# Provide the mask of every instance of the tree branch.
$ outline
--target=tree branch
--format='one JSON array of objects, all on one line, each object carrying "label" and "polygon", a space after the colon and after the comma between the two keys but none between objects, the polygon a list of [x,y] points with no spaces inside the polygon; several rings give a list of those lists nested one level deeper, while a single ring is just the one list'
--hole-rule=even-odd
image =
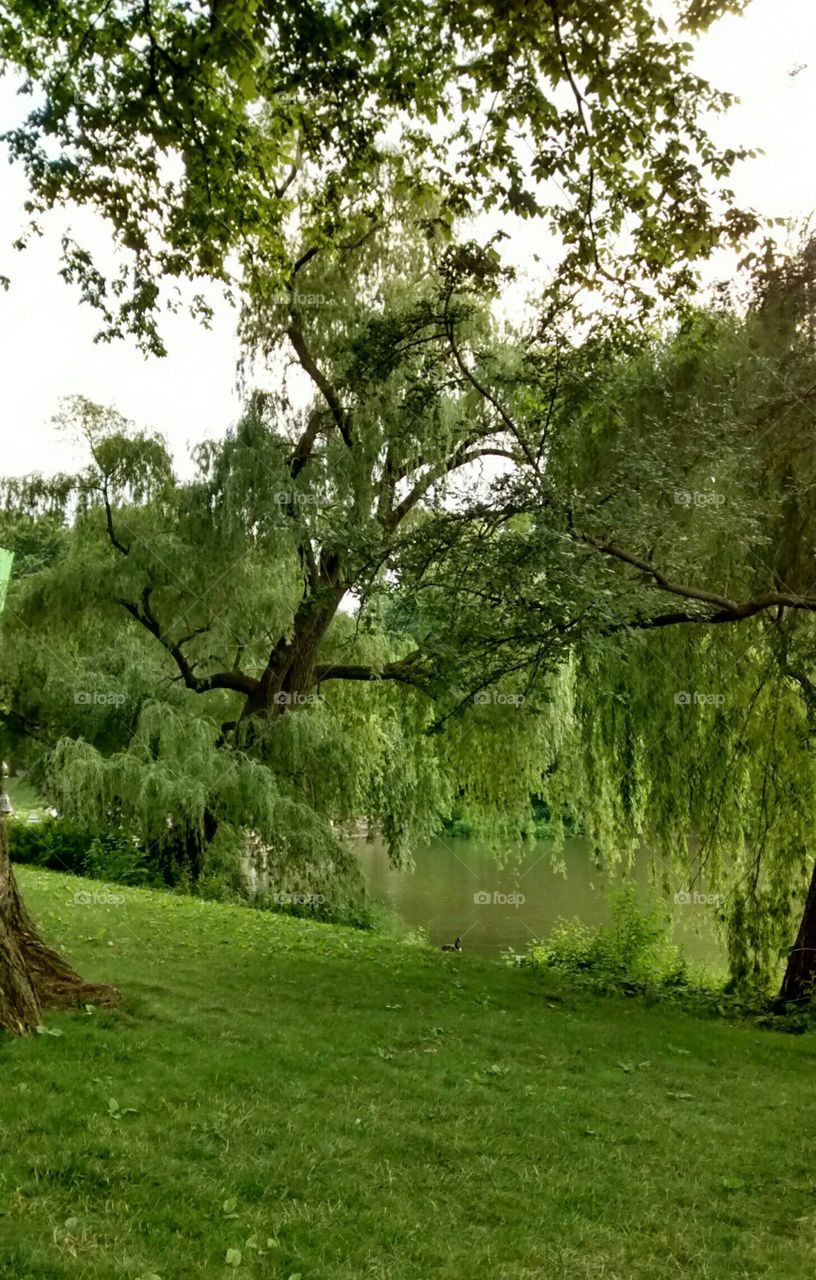
[{"label": "tree branch", "polygon": [[112,510],[110,502],[107,481],[107,476],[104,476],[101,488],[102,492],[106,516],[106,523],[109,539],[115,549],[121,554],[125,556],[129,555],[130,547],[122,543],[118,538],[115,532],[113,522]]},{"label": "tree branch", "polygon": [[321,416],[317,410],[312,410],[309,416],[306,428],[298,441],[290,461],[290,475],[295,480],[311,458],[316,440],[319,435]]},{"label": "tree branch", "polygon": [[347,413],[334,386],[318,365],[308,346],[296,312],[293,308],[290,312],[290,323],[286,331],[301,366],[317,387],[328,405],[336,425],[344,441],[349,448],[353,447],[353,442]]},{"label": "tree branch", "polygon": [[151,605],[151,588],[145,587],[142,593],[142,603],[138,605],[123,598],[117,598],[117,602],[141,625],[154,636],[174,660],[186,687],[197,693],[202,693],[217,689],[228,689],[248,696],[255,692],[258,681],[239,670],[217,673],[203,678],[196,675],[192,666],[183,652],[182,643],[174,641],[165,635]]},{"label": "tree branch", "polygon": [[420,667],[423,656],[420,650],[415,650],[404,658],[379,668],[370,665],[334,664],[315,667],[314,682],[318,684],[331,679],[371,682],[381,680],[391,680],[412,685],[425,691],[424,684],[429,674],[429,669]]},{"label": "tree branch", "polygon": [[579,539],[604,555],[614,558],[633,567],[646,576],[651,578],[659,589],[668,593],[712,607],[716,611],[711,614],[670,614],[626,624],[641,627],[670,625],[672,621],[681,622],[717,622],[738,621],[772,608],[786,607],[803,611],[816,612],[816,597],[802,596],[772,592],[748,601],[736,601],[718,593],[672,581],[654,564],[611,543],[605,543],[587,534],[581,534]]}]

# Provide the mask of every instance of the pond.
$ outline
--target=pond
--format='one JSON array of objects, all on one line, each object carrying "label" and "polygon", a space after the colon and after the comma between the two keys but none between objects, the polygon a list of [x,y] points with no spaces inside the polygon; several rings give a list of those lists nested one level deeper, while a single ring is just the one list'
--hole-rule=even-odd
[{"label": "pond", "polygon": [[[578,918],[590,926],[609,920],[607,894],[625,878],[620,871],[611,876],[593,864],[586,840],[568,840],[563,852],[566,876],[554,868],[552,846],[544,842],[529,845],[513,863],[501,869],[493,851],[484,843],[459,837],[438,839],[415,855],[415,871],[400,871],[391,867],[381,843],[357,840],[358,855],[370,894],[391,908],[408,926],[425,928],[432,944],[450,943],[460,935],[464,951],[496,959],[508,948],[523,952],[533,940],[545,938],[558,918]],[[724,952],[716,934],[716,909],[703,891],[686,895],[691,901],[671,903],[674,937],[690,960],[724,969]],[[650,886],[648,853],[644,850],[625,877],[636,885],[646,907],[655,901],[656,893]]]}]

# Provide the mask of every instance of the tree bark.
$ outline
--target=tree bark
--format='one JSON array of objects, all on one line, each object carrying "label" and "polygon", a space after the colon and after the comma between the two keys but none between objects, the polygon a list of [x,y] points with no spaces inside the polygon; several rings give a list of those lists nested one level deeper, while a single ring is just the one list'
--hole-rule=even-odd
[{"label": "tree bark", "polygon": [[86,1001],[109,1004],[118,1002],[118,992],[111,986],[85,983],[62,956],[42,940],[21,899],[9,857],[6,820],[0,817],[0,1029],[19,1035],[29,1034],[41,1024],[43,1011],[50,1008],[71,1006]]},{"label": "tree bark", "polygon": [[801,1002],[813,995],[813,984],[816,977],[816,862],[813,869],[808,893],[795,944],[789,955],[786,969],[778,999],[780,1003]]},{"label": "tree bark", "polygon": [[239,721],[242,728],[242,741],[246,747],[252,742],[252,720],[269,721],[305,705],[310,690],[314,687],[317,658],[320,645],[346,591],[345,585],[331,584],[318,600],[310,599],[303,602],[297,612],[291,637],[282,639],[271,653],[266,667],[253,693],[247,697]]}]

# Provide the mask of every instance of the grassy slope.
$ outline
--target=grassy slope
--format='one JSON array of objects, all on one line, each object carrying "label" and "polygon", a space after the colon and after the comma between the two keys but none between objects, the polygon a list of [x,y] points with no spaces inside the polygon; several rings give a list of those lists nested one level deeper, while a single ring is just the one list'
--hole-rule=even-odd
[{"label": "grassy slope", "polygon": [[[126,891],[125,905],[72,905],[73,893],[92,884],[29,869],[20,875],[26,895],[50,937],[62,940],[87,977],[118,980],[126,994],[125,1010],[49,1016],[48,1027],[63,1032],[24,1042],[0,1038],[0,1275],[20,1280],[226,1277],[317,1280],[544,1279],[660,1280],[674,1278],[806,1280],[816,1274],[816,1198],[813,1041],[707,1022],[625,1001],[551,997],[529,977],[463,956],[447,956],[340,930],[142,891]],[[242,1251],[239,1266],[224,1265],[232,1249]]]}]

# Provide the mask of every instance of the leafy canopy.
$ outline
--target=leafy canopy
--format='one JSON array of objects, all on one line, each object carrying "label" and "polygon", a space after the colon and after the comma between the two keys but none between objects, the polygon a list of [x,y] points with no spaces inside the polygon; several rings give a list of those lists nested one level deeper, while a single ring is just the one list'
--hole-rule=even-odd
[{"label": "leafy canopy", "polygon": [[[434,0],[419,7],[401,2],[228,0],[57,0],[52,5],[6,0],[0,7],[0,60],[18,76],[31,109],[4,137],[31,184],[29,236],[50,207],[71,204],[91,207],[105,219],[122,254],[114,276],[93,249],[65,237],[63,273],[102,314],[104,338],[133,333],[147,349],[162,352],[159,309],[180,299],[163,285],[184,280],[238,282],[251,292],[259,266],[283,288],[292,281],[284,240],[296,221],[305,247],[318,248],[344,241],[360,221],[379,224],[384,210],[378,165],[389,155],[407,195],[439,230],[457,217],[491,210],[538,220],[557,248],[553,289],[563,302],[584,289],[610,289],[647,304],[662,290],[674,298],[692,283],[691,262],[754,228],[757,219],[734,208],[726,177],[743,150],[716,148],[705,131],[705,114],[728,106],[731,100],[692,72],[693,36],[723,13],[743,9],[742,0],[694,0],[683,7],[677,30],[668,30],[651,0],[524,0],[500,5],[491,0]],[[193,306],[206,314],[207,304],[199,293]],[[357,193],[353,212],[345,197]]]}]

